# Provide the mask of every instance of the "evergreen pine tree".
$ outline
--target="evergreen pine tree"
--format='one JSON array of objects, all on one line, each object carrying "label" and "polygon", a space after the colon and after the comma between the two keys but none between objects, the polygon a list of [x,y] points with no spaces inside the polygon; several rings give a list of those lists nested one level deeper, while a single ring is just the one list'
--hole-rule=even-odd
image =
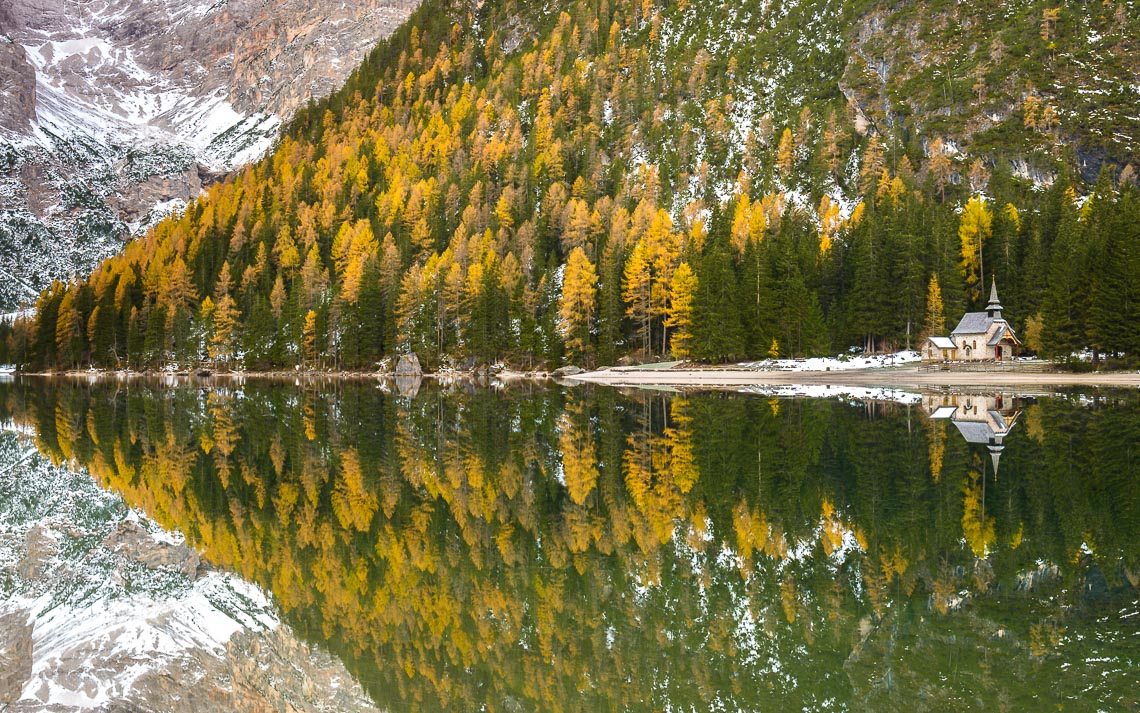
[{"label": "evergreen pine tree", "polygon": [[702,259],[697,277],[697,289],[693,310],[694,329],[692,344],[692,353],[695,358],[716,362],[742,357],[744,349],[743,338],[737,302],[738,284],[727,249],[722,245],[713,245]]},{"label": "evergreen pine tree", "polygon": [[1043,322],[1042,341],[1046,352],[1055,357],[1066,357],[1086,346],[1087,291],[1088,277],[1086,266],[1087,251],[1074,193],[1070,187],[1062,205],[1060,220],[1051,255],[1048,286],[1042,311]]}]

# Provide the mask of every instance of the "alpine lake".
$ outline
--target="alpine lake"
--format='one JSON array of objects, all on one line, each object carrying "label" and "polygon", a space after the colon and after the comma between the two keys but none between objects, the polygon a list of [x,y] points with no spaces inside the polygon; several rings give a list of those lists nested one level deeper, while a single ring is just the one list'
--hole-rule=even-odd
[{"label": "alpine lake", "polygon": [[[35,507],[17,485],[37,463],[77,473],[123,504],[90,517],[141,517],[176,535],[211,568],[240,578],[264,594],[281,625],[343,667],[377,709],[396,711],[1140,711],[1140,393],[1132,391],[971,392],[884,392],[880,398],[810,398],[788,393],[646,390],[531,382],[482,385],[428,381],[54,378],[8,377],[0,388],[0,517]],[[66,603],[27,595],[15,556],[0,557],[0,601],[36,600],[33,618]],[[9,703],[29,695],[19,680],[10,683]]]}]

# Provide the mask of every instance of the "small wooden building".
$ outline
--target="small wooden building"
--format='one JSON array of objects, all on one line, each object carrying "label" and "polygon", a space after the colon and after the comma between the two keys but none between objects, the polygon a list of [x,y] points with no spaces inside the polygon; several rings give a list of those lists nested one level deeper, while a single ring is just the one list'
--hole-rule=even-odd
[{"label": "small wooden building", "polygon": [[1017,356],[1021,343],[1012,328],[1002,316],[1002,306],[998,297],[995,280],[992,284],[989,302],[985,312],[966,313],[949,337],[931,336],[923,346],[922,353],[924,361],[997,361],[1010,360]]}]

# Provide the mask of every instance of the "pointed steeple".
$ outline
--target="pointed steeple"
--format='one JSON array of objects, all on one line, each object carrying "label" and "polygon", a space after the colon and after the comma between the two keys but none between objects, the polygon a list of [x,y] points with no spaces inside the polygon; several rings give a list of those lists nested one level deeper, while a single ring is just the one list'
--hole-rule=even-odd
[{"label": "pointed steeple", "polygon": [[986,309],[989,317],[1000,319],[1001,317],[1002,306],[998,297],[996,286],[996,278],[994,278],[991,285],[991,291],[988,305]]}]

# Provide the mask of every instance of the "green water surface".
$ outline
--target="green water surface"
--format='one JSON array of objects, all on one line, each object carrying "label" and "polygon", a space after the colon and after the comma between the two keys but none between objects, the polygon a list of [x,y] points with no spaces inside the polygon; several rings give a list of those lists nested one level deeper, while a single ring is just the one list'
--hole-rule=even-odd
[{"label": "green water surface", "polygon": [[304,637],[340,657],[382,708],[397,711],[710,711],[1131,711],[1140,709],[1140,405],[1136,393],[896,395],[897,402],[787,398],[756,394],[625,392],[603,387],[383,385],[370,381],[316,383],[20,379],[0,384],[0,422],[32,434],[40,452],[78,467],[202,551],[206,560],[256,583],[272,594],[286,621]]}]

